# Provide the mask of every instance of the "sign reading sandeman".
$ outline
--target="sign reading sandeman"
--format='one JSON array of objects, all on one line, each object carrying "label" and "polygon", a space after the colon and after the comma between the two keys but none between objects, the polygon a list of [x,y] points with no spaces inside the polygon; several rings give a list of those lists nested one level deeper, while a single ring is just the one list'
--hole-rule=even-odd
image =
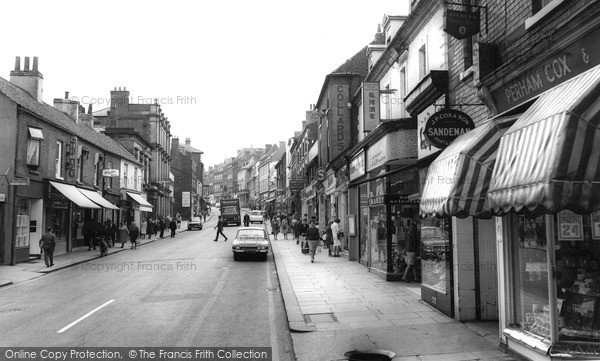
[{"label": "sign reading sandeman", "polygon": [[424,133],[431,143],[435,146],[442,149],[446,147],[459,136],[475,128],[473,120],[466,114],[460,111],[452,109],[444,109],[432,115],[427,121]]}]

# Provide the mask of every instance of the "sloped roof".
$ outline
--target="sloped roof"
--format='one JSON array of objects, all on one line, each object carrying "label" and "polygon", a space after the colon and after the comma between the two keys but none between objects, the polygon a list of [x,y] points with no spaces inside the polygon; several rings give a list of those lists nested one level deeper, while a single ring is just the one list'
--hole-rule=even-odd
[{"label": "sloped roof", "polygon": [[341,74],[353,74],[365,77],[368,72],[368,60],[366,51],[367,47],[365,46],[343,64],[333,71],[330,75]]},{"label": "sloped roof", "polygon": [[69,133],[98,147],[108,152],[121,157],[129,161],[141,164],[126,149],[113,139],[103,134],[96,131],[88,126],[81,124],[76,124],[73,119],[61,111],[45,103],[40,103],[27,92],[21,88],[0,77],[0,92],[17,104],[28,111],[37,115],[44,120],[55,125]]}]

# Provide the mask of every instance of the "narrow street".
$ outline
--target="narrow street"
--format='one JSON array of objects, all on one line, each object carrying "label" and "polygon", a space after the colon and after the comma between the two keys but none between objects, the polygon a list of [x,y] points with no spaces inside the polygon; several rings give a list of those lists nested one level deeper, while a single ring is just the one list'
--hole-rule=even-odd
[{"label": "narrow street", "polygon": [[0,309],[15,311],[0,314],[0,332],[3,336],[0,345],[9,346],[153,346],[186,347],[196,345],[207,347],[273,347],[275,360],[292,360],[289,334],[286,317],[271,254],[267,262],[249,259],[239,262],[233,262],[230,246],[238,227],[225,227],[229,242],[214,242],[214,219],[203,230],[179,233],[175,239],[167,238],[130,250],[87,262],[0,290]]}]

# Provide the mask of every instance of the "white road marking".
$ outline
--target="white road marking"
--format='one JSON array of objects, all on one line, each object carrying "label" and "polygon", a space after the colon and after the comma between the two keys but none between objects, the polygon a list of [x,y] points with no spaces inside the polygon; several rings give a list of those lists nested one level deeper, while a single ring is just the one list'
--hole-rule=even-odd
[{"label": "white road marking", "polygon": [[112,300],[111,300],[96,308],[91,311],[73,322],[56,332],[58,333],[62,333],[72,327],[76,324],[83,320],[102,308],[115,301],[113,298]]},{"label": "white road marking", "polygon": [[[272,361],[279,361],[279,349],[277,337],[277,331],[275,319],[274,302],[274,292],[267,292],[268,296],[269,313],[270,333],[272,353]],[[269,262],[265,262],[267,277],[267,285],[273,285],[269,266],[270,264]]]}]

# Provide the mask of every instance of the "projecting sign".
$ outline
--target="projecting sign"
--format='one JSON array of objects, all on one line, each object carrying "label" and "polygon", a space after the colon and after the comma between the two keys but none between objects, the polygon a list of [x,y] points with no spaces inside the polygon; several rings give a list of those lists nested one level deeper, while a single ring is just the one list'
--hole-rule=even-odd
[{"label": "projecting sign", "polygon": [[119,171],[118,169],[104,169],[102,174],[104,178],[105,177],[118,177],[120,172]]},{"label": "projecting sign", "polygon": [[379,90],[380,82],[364,82],[363,85],[362,99],[363,113],[363,131],[366,132],[372,131],[379,124],[380,120],[380,88]]},{"label": "projecting sign", "polygon": [[326,170],[322,167],[318,167],[316,171],[316,180],[320,182],[322,182],[324,179],[325,181],[326,174]]},{"label": "projecting sign", "polygon": [[480,17],[479,12],[459,11],[447,9],[445,14],[443,31],[444,31],[455,38],[460,40],[479,33],[480,29]]},{"label": "projecting sign", "polygon": [[473,120],[466,114],[460,111],[451,109],[444,109],[435,113],[428,119],[425,127],[424,134],[435,147],[443,149],[452,143],[452,141],[461,135],[475,128]]}]

